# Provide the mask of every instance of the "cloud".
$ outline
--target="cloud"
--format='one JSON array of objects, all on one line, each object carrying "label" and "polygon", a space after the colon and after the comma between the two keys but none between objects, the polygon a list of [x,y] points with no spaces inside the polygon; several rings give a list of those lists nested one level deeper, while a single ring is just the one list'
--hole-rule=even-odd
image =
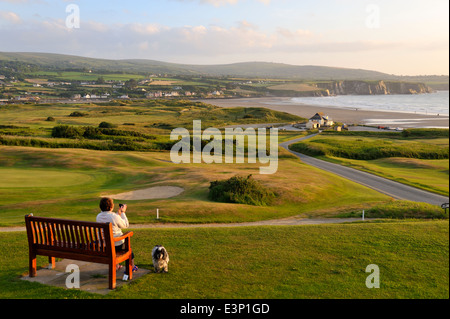
[{"label": "cloud", "polygon": [[[213,57],[220,57],[239,54],[255,54],[271,52],[312,52],[316,51],[333,52],[370,50],[392,46],[391,44],[365,43],[360,42],[346,43],[332,43],[322,42],[311,31],[302,29],[292,30],[278,28],[274,33],[261,30],[255,25],[243,20],[228,28],[213,25],[208,27],[204,25],[173,27],[155,24],[144,24],[138,23],[109,25],[93,21],[82,21],[80,29],[70,29],[65,26],[65,21],[61,19],[42,21],[34,20],[2,33],[9,38],[4,42],[13,47],[8,50],[23,51],[40,51],[44,48],[50,52],[63,52],[82,55],[86,54],[109,58],[129,58],[176,59],[180,57],[190,58]],[[13,15],[7,15],[9,19],[20,22],[20,18]]]},{"label": "cloud", "polygon": [[[193,1],[198,2],[202,4],[208,4],[217,7],[228,5],[234,5],[240,3],[238,2],[249,1],[247,0],[175,0],[178,1],[182,2],[186,1],[195,2]],[[256,1],[268,5],[266,4],[270,4],[271,0],[254,0]]]},{"label": "cloud", "polygon": [[283,37],[291,39],[300,37],[303,38],[308,38],[314,35],[313,34],[310,30],[298,29],[293,31],[285,28],[278,27],[277,29],[277,33],[283,36]]},{"label": "cloud", "polygon": [[0,3],[5,2],[3,3],[20,4],[25,4],[38,3],[42,4],[47,2],[43,0],[0,0]]},{"label": "cloud", "polygon": [[15,13],[14,12],[0,11],[0,21],[4,20],[10,23],[17,24],[21,23],[21,18]]},{"label": "cloud", "polygon": [[229,4],[235,4],[239,1],[237,0],[200,0],[201,3],[206,3],[211,4],[215,6],[221,6]]},{"label": "cloud", "polygon": [[[448,47],[448,41],[438,46],[439,42],[428,43],[381,41],[342,41],[316,34],[310,30],[278,28],[273,31],[264,30],[245,20],[240,21],[229,27],[213,25],[188,25],[176,27],[150,23],[106,24],[94,21],[82,21],[79,29],[66,28],[64,19],[50,19],[45,21],[39,20],[24,21],[6,26],[0,25],[0,32],[4,51],[39,52],[50,52],[113,59],[150,59],[182,63],[226,63],[248,61],[273,61],[302,64],[315,60],[319,55],[327,61],[336,61],[337,57],[352,57],[355,61],[370,54],[378,56],[385,56],[387,51],[391,57],[404,55],[408,51],[434,52],[436,49]],[[9,19],[20,21],[20,17],[1,12],[0,16],[6,15]]]}]

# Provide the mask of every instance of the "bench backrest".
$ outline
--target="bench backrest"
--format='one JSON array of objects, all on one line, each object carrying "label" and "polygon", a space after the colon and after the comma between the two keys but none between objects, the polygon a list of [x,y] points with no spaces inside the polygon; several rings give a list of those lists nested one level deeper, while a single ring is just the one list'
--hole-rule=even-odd
[{"label": "bench backrest", "polygon": [[110,223],[101,223],[80,221],[50,218],[36,217],[28,215],[25,219],[29,245],[37,249],[41,249],[66,252],[74,252],[87,255],[108,257],[113,254],[114,243],[112,241],[112,227]]}]

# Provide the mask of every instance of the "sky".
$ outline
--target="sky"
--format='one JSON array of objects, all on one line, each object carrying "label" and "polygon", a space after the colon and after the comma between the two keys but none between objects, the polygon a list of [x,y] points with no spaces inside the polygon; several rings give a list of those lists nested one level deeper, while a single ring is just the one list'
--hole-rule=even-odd
[{"label": "sky", "polygon": [[449,0],[205,0],[94,0],[0,0],[0,51],[15,52],[45,52],[111,59],[147,59],[186,64],[223,64],[254,61],[274,62],[298,65],[316,65],[373,70],[398,75],[449,75]]}]

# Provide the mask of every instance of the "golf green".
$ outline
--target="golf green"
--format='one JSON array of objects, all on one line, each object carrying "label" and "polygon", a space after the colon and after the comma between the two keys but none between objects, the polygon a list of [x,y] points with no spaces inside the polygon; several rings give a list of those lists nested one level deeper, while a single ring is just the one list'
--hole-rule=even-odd
[{"label": "golf green", "polygon": [[35,188],[48,187],[64,187],[84,184],[90,182],[92,178],[90,175],[77,172],[69,171],[47,169],[19,168],[0,168],[0,188],[27,188],[31,187]]}]

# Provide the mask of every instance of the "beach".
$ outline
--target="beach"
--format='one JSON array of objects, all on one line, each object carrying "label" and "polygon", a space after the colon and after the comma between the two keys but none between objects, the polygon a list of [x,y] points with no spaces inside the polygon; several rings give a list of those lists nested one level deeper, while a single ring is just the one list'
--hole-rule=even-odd
[{"label": "beach", "polygon": [[248,98],[226,99],[203,99],[198,101],[222,107],[263,107],[278,111],[285,112],[310,119],[316,112],[321,112],[330,117],[335,121],[350,125],[355,124],[361,125],[384,126],[407,128],[449,128],[449,119],[448,115],[439,115],[435,114],[431,115],[418,114],[402,112],[380,111],[372,111],[353,108],[343,108],[313,105],[299,104],[291,104],[291,97],[268,97],[266,98]]}]

